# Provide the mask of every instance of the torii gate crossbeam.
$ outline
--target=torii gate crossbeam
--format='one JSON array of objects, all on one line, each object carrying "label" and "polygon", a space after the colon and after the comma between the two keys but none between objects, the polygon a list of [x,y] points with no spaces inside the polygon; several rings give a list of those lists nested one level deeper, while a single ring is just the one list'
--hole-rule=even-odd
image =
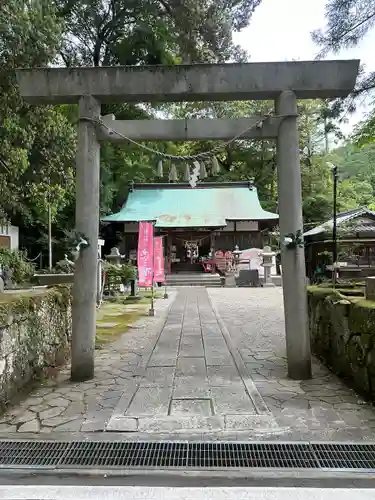
[{"label": "torii gate crossbeam", "polygon": [[[278,166],[278,190],[281,239],[302,230],[302,207],[298,132],[297,125],[297,99],[346,97],[354,87],[359,67],[359,60],[317,61],[231,64],[207,64],[174,66],[130,67],[42,68],[16,70],[21,94],[28,102],[39,104],[56,104],[79,103],[79,116],[76,185],[76,229],[87,236],[90,246],[81,253],[76,266],[73,294],[72,379],[80,382],[94,377],[94,365],[97,250],[99,219],[100,149],[98,139],[104,140],[96,124],[100,120],[101,103],[124,102],[251,100],[274,99],[276,115],[283,118],[278,126],[277,150]],[[288,370],[291,379],[311,379],[311,357],[307,318],[304,248],[298,247],[282,250],[283,284]],[[218,138],[228,133],[223,124],[215,124]],[[238,124],[233,127],[235,137]]]}]

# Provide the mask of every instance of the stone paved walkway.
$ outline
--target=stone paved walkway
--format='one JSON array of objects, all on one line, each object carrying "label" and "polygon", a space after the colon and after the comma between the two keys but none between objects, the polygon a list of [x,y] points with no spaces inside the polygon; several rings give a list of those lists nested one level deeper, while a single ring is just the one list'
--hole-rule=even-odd
[{"label": "stone paved walkway", "polygon": [[366,402],[314,358],[313,365],[313,379],[308,381],[292,381],[287,378],[282,288],[273,288],[239,289],[209,290],[209,296],[215,307],[220,311],[220,315],[234,343],[237,347],[248,371],[265,403],[280,426],[285,430],[281,439],[354,440],[375,440],[375,408]]},{"label": "stone paved walkway", "polygon": [[79,384],[70,382],[68,369],[63,370],[56,380],[37,390],[27,399],[0,418],[0,438],[40,436],[63,439],[88,435],[96,439],[212,439],[375,440],[375,411],[318,362],[314,361],[314,379],[304,382],[287,380],[284,328],[281,289],[218,289],[186,288],[179,290],[177,296],[172,292],[169,300],[157,300],[156,305],[157,316],[153,318],[144,317],[117,341],[96,352],[96,375],[94,380]]},{"label": "stone paved walkway", "polygon": [[229,336],[221,329],[216,315],[210,303],[206,289],[202,288],[187,288],[180,292],[172,307],[163,330],[148,357],[144,357],[138,372],[137,379],[130,383],[120,400],[108,425],[106,430],[119,431],[169,433],[192,431],[204,432],[221,431],[250,430],[254,427],[268,431],[277,425],[258,392]]},{"label": "stone paved walkway", "polygon": [[[172,291],[168,300],[158,299],[155,303],[156,317],[146,317],[148,307],[145,305],[145,316],[141,317],[131,328],[112,344],[106,344],[103,350],[95,350],[95,376],[94,380],[81,383],[72,383],[69,378],[70,374],[69,365],[57,375],[56,379],[50,380],[18,405],[13,407],[4,415],[0,417],[0,438],[9,437],[28,438],[40,433],[44,437],[59,437],[66,438],[67,434],[78,435],[84,432],[103,432],[105,427],[126,387],[126,383],[133,380],[135,371],[149,345],[154,343],[162,328],[169,308],[177,294]],[[116,311],[120,306],[116,305]]]}]

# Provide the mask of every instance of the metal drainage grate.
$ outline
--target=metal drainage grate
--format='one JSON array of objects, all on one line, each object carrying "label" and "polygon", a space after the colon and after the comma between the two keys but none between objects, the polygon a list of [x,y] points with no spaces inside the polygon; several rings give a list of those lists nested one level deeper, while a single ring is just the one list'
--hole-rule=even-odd
[{"label": "metal drainage grate", "polygon": [[64,442],[44,441],[0,441],[0,465],[7,465],[15,467],[20,466],[29,466],[48,467],[57,465],[63,453],[66,451],[68,443]]},{"label": "metal drainage grate", "polygon": [[319,462],[321,468],[350,469],[375,469],[375,445],[357,444],[336,444],[332,443],[326,444],[320,443],[322,444],[312,444],[312,448]]},{"label": "metal drainage grate", "polygon": [[145,443],[129,443],[119,442],[115,443],[81,442],[74,445],[67,453],[60,463],[60,466],[91,466],[177,468],[251,468],[255,467],[276,468],[316,468],[317,464],[313,454],[309,449],[309,445],[266,444],[210,443],[178,443],[173,442]]},{"label": "metal drainage grate", "polygon": [[60,464],[60,466],[64,466],[75,467],[79,466],[90,467],[96,466],[108,467],[143,468],[152,467],[159,468],[173,468],[186,467],[188,452],[188,443],[156,442],[152,443],[142,442],[81,442],[75,444],[70,448]]},{"label": "metal drainage grate", "polygon": [[193,443],[189,445],[189,453],[186,466],[193,468],[304,468],[316,468],[318,465],[308,444],[285,444],[279,443],[275,444],[255,443]]},{"label": "metal drainage grate", "polygon": [[182,442],[139,442],[115,441],[109,442],[89,441],[56,442],[52,441],[0,441],[0,468],[28,467],[64,469],[69,468],[107,468],[210,469],[266,468],[277,469],[356,469],[375,470],[375,444],[349,444],[321,443],[317,444],[301,443],[256,443],[224,442],[218,443],[198,442],[194,443]]}]

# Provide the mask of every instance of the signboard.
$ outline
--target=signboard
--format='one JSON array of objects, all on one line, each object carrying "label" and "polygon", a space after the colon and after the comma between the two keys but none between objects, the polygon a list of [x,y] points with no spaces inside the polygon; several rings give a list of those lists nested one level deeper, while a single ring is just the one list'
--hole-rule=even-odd
[{"label": "signboard", "polygon": [[248,220],[250,221],[237,221],[236,224],[236,231],[258,231],[259,229],[259,225],[258,221],[252,221]]},{"label": "signboard", "polygon": [[105,240],[102,239],[98,239],[98,256],[101,260],[102,256],[102,248],[105,244]]},{"label": "signboard", "polygon": [[139,225],[138,222],[125,222],[124,225],[124,232],[127,233],[137,233],[139,229]]},{"label": "signboard", "polygon": [[163,244],[163,237],[154,237],[154,282],[159,283],[164,283],[165,281],[164,259]]},{"label": "signboard", "polygon": [[139,287],[151,287],[153,284],[153,244],[154,240],[153,235],[153,224],[149,222],[140,222],[139,225],[138,250],[137,258],[139,282]]},{"label": "signboard", "polygon": [[259,225],[258,221],[246,220],[248,221],[233,221],[227,220],[227,225],[221,229],[221,231],[226,232],[234,232],[235,230],[240,232],[245,231],[243,232],[258,231],[259,229]]}]

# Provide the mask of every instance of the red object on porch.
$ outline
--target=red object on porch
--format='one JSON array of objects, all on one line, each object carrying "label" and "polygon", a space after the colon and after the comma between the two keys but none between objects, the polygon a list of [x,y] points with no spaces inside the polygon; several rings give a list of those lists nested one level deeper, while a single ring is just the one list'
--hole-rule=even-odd
[{"label": "red object on porch", "polygon": [[209,273],[213,271],[211,270],[216,270],[216,264],[215,260],[206,260],[201,262],[202,266],[203,266],[204,272]]},{"label": "red object on porch", "polygon": [[226,259],[224,253],[224,252],[219,250],[215,252],[215,258],[216,268],[220,270],[221,272],[225,272],[226,268]]}]

